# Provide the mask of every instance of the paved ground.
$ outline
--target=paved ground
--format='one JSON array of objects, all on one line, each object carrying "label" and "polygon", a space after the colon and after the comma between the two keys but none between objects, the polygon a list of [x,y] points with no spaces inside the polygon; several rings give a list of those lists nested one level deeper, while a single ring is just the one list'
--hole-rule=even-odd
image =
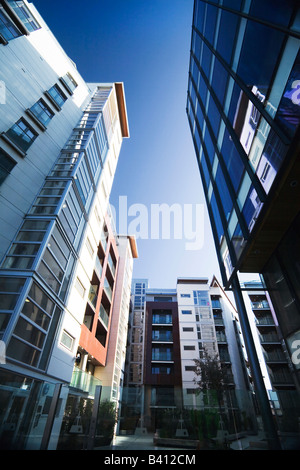
[{"label": "paved ground", "polygon": [[[186,451],[191,449],[182,448],[178,447],[169,447],[155,446],[153,442],[153,434],[135,434],[137,435],[121,436],[115,436],[114,440],[110,446],[100,447],[94,450],[149,450],[184,450]],[[230,445],[231,449],[236,450],[248,450],[250,447],[250,442],[257,442],[261,444],[263,436],[257,435],[259,436],[251,436],[234,441]],[[253,448],[260,448],[258,445],[258,447],[254,446]],[[262,446],[260,450],[265,450]]]}]

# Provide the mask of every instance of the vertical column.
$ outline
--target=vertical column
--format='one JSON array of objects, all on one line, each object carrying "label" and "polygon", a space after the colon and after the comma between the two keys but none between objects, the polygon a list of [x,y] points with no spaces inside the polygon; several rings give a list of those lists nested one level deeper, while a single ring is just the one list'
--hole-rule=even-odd
[{"label": "vertical column", "polygon": [[262,418],[270,450],[280,450],[281,447],[272,413],[270,407],[270,402],[265,387],[259,363],[248,317],[238,278],[236,274],[232,281],[233,290],[240,321],[251,369],[252,374],[255,386],[255,390],[257,397]]}]

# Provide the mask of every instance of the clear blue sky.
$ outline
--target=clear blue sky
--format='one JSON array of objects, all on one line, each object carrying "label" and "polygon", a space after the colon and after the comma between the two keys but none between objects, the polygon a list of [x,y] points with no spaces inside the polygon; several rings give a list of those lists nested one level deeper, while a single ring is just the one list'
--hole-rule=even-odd
[{"label": "clear blue sky", "polygon": [[[210,228],[202,187],[186,113],[186,104],[193,4],[193,0],[90,0],[86,2],[65,0],[34,0],[34,4],[66,52],[76,64],[79,72],[87,82],[124,82],[130,133],[130,138],[124,141],[121,152],[110,201],[117,211],[117,229],[119,213],[119,196],[126,196],[128,208],[135,204],[141,204],[147,208],[151,225],[150,211],[152,204],[179,204],[183,213],[184,205],[204,204],[205,218],[201,227],[204,232],[204,244],[199,250],[186,250],[186,238],[174,239],[172,227],[170,240],[152,240],[149,228],[149,239],[137,239],[139,258],[135,260],[134,277],[148,278],[152,287],[175,288],[177,277],[207,277],[211,279],[214,273],[221,280]],[[127,214],[128,225],[137,218]],[[194,229],[196,220],[194,211]]]}]

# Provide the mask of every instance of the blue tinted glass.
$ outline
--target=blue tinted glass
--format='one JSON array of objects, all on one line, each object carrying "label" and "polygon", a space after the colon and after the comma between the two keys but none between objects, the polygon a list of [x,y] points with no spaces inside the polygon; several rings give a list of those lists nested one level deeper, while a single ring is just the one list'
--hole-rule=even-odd
[{"label": "blue tinted glass", "polygon": [[230,63],[233,51],[237,31],[237,27],[239,20],[238,16],[225,10],[222,10],[217,45],[216,49],[220,54],[226,62]]},{"label": "blue tinted glass", "polygon": [[208,47],[203,43],[203,51],[201,63],[201,66],[207,78],[209,78],[210,68],[212,54]]},{"label": "blue tinted glass", "polygon": [[197,110],[196,112],[197,118],[199,125],[199,126],[202,131],[204,122],[204,117],[202,112],[200,104],[198,102],[197,106]]},{"label": "blue tinted glass", "polygon": [[204,176],[205,183],[206,187],[206,189],[208,189],[210,181],[210,178],[208,168],[206,162],[206,160],[204,155],[203,153],[200,164],[202,168]]},{"label": "blue tinted glass", "polygon": [[221,105],[222,105],[224,101],[225,91],[227,83],[228,78],[228,74],[224,68],[221,64],[217,59],[215,59],[212,80],[212,87],[214,90]]},{"label": "blue tinted glass", "polygon": [[217,172],[215,180],[217,184],[217,186],[222,204],[224,210],[224,214],[227,220],[228,220],[233,206],[233,203],[230,194],[228,190],[228,186],[226,183],[223,173],[219,165]]},{"label": "blue tinted glass", "polygon": [[277,113],[275,119],[284,130],[286,132],[291,136],[293,136],[299,125],[300,121],[300,55],[300,51],[296,58],[294,65],[287,82],[285,90],[279,105]]},{"label": "blue tinted glass", "polygon": [[200,55],[201,49],[202,41],[199,36],[196,32],[193,32],[193,51],[195,55],[198,59],[198,60],[200,59]]},{"label": "blue tinted glass", "polygon": [[259,91],[265,95],[269,87],[271,80],[285,36],[284,34],[272,28],[269,28],[256,22],[248,21],[246,29],[242,48],[237,72],[248,87],[252,88],[253,84],[258,87]]},{"label": "blue tinted glass", "polygon": [[234,188],[237,192],[238,186],[239,186],[244,169],[244,164],[227,130],[225,132],[221,150],[222,155],[229,173],[230,178],[232,182]]},{"label": "blue tinted glass", "polygon": [[240,87],[236,84],[235,83],[233,90],[230,105],[228,113],[228,118],[231,124],[234,125],[236,114],[238,109],[239,101],[242,92],[241,91]]},{"label": "blue tinted glass", "polygon": [[203,78],[204,77],[200,76],[200,79],[198,87],[198,91],[201,98],[203,104],[205,105],[206,101],[207,92],[207,88]]},{"label": "blue tinted glass", "polygon": [[213,144],[213,142],[209,131],[207,127],[206,129],[204,139],[204,140],[206,147],[208,156],[211,163],[212,163],[214,157],[215,151]]},{"label": "blue tinted glass", "polygon": [[213,192],[211,199],[211,207],[213,215],[213,219],[215,223],[217,234],[219,242],[220,242],[224,234],[224,231],[220,216],[214,193]]},{"label": "blue tinted glass", "polygon": [[255,222],[256,219],[259,213],[262,206],[262,204],[252,184],[251,186],[245,202],[242,212],[246,223],[249,229],[250,232],[254,226]]},{"label": "blue tinted glass", "polygon": [[210,97],[208,109],[208,118],[212,127],[215,137],[219,136],[218,135],[218,131],[220,122],[220,114],[212,97],[211,95]]},{"label": "blue tinted glass", "polygon": [[214,6],[207,4],[206,15],[206,19],[204,29],[204,35],[207,40],[212,44],[213,44],[214,35],[215,33],[215,29],[217,14],[217,8]]},{"label": "blue tinted glass", "polygon": [[203,31],[203,27],[205,11],[205,5],[202,1],[198,1],[197,3],[196,12],[196,16],[194,22],[197,29],[202,33]]},{"label": "blue tinted glass", "polygon": [[276,24],[280,24],[284,26],[288,26],[295,6],[295,0],[252,0],[251,5],[250,11],[250,15],[262,19],[269,21]]}]

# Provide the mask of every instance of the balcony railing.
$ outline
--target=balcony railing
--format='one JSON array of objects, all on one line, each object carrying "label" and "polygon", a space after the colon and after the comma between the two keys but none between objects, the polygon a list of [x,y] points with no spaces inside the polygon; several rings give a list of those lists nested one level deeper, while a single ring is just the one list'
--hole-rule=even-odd
[{"label": "balcony railing", "polygon": [[152,352],[152,361],[173,361],[173,356],[172,352],[162,352],[158,353],[156,352]]},{"label": "balcony railing", "polygon": [[108,260],[108,264],[110,268],[112,275],[115,276],[116,268],[114,263],[110,254],[109,253]]},{"label": "balcony railing", "polygon": [[108,279],[105,279],[104,284],[104,290],[107,296],[111,303],[112,299],[112,289],[110,285],[107,280]]},{"label": "balcony railing", "polygon": [[263,301],[257,301],[251,302],[252,309],[270,309],[269,303],[265,300],[261,300]]},{"label": "balcony railing", "polygon": [[102,270],[103,270],[100,260],[98,256],[96,256],[95,265],[95,270],[100,280],[102,274]]},{"label": "balcony railing", "polygon": [[170,342],[174,341],[173,340],[173,336],[171,332],[154,332],[153,330],[152,335],[152,341]]},{"label": "balcony railing", "polygon": [[171,325],[172,323],[172,316],[168,315],[153,315],[152,320],[152,324],[166,324]]},{"label": "balcony railing", "polygon": [[274,325],[274,320],[272,316],[265,316],[263,317],[256,317],[256,325],[259,326]]},{"label": "balcony railing", "polygon": [[97,287],[99,286],[90,285],[90,289],[89,291],[88,298],[92,305],[96,308],[97,298]]},{"label": "balcony railing", "polygon": [[97,385],[101,385],[101,381],[93,376],[93,375],[87,373],[87,372],[79,370],[74,370],[72,374],[71,383],[70,382],[71,387],[73,387],[88,393],[93,396],[95,393],[95,389]]},{"label": "balcony railing", "polygon": [[102,305],[100,306],[99,317],[102,321],[105,327],[108,328],[109,320],[109,316],[108,314]]}]

